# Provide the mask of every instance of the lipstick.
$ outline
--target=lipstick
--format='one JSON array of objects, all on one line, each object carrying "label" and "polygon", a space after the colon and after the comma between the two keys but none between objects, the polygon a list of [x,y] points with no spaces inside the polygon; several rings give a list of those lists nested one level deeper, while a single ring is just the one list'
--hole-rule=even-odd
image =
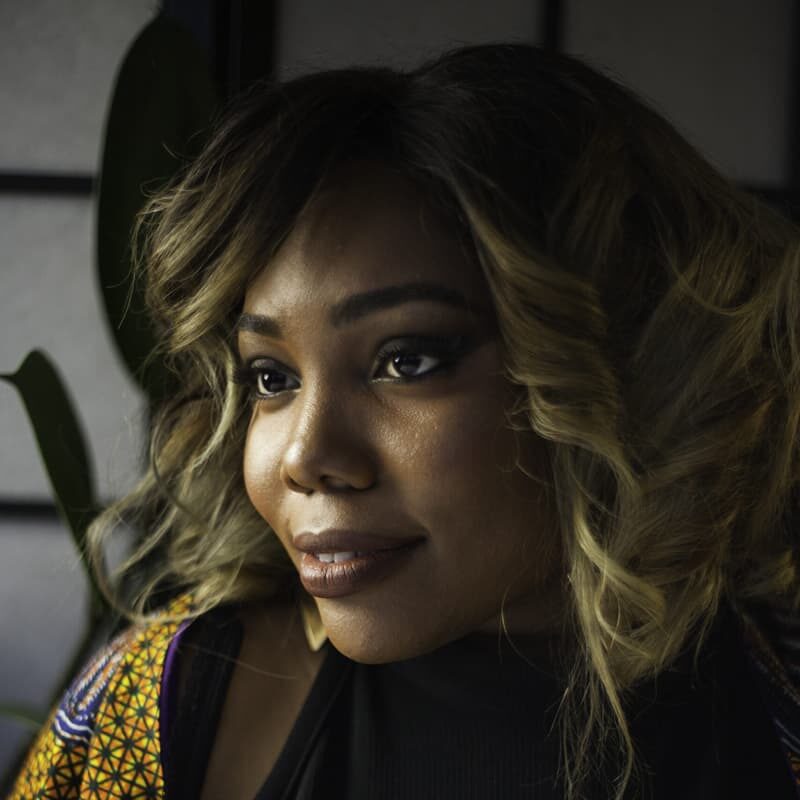
[{"label": "lipstick", "polygon": [[[389,576],[404,567],[412,558],[422,540],[418,539],[395,548],[361,553],[351,551],[332,554],[305,552],[300,561],[299,574],[301,583],[309,594],[322,598],[330,598],[346,596]],[[332,557],[339,557],[341,560],[328,560]]]}]

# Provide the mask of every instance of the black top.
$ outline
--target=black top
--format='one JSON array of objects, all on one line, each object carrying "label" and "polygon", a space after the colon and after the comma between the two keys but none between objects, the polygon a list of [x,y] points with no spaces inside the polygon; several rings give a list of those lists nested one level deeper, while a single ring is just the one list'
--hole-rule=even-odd
[{"label": "black top", "polygon": [[[254,800],[374,799],[553,800],[564,796],[557,778],[559,735],[553,724],[562,688],[540,657],[532,666],[505,641],[486,634],[472,634],[420,657],[383,665],[363,665],[344,657],[327,640],[323,664],[277,762]],[[722,613],[694,676],[691,653],[680,659],[673,668],[637,690],[628,710],[634,741],[653,779],[634,796],[651,800],[792,799],[796,796],[772,723],[758,697],[733,615]],[[192,624],[193,642],[202,646],[193,660],[187,694],[166,732],[164,768],[167,800],[198,798],[234,659],[240,647],[242,631],[231,609],[218,609]],[[607,799],[612,794],[605,781],[599,779],[586,797]],[[520,650],[533,654],[534,638],[513,637]]]}]

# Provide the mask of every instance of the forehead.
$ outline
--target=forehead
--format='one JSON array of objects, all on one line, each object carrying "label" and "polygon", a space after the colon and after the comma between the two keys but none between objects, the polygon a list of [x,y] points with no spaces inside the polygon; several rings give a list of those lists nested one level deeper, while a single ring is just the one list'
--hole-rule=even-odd
[{"label": "forehead", "polygon": [[294,228],[273,258],[256,277],[246,292],[245,310],[254,311],[302,302],[325,306],[356,292],[416,281],[436,282],[455,289],[477,303],[486,293],[485,281],[478,265],[418,187],[409,179],[379,164],[361,162],[339,168],[326,183],[326,187],[300,216]]}]

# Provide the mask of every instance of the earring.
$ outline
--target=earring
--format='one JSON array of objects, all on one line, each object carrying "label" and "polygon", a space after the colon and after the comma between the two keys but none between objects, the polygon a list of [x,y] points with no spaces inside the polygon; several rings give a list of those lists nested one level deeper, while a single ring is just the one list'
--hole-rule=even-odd
[{"label": "earring", "polygon": [[303,627],[307,642],[311,651],[316,652],[320,649],[328,638],[316,604],[310,596],[304,591],[299,591],[299,597],[300,609]]}]

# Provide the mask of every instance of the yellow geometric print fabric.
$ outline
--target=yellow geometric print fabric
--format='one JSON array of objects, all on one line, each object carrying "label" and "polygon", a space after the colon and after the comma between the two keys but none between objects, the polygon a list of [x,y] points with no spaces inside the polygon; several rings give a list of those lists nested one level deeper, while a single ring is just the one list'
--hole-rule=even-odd
[{"label": "yellow geometric print fabric", "polygon": [[[177,622],[159,621],[157,615],[151,624],[130,628],[97,654],[78,677],[52,714],[30,751],[8,800],[130,800],[164,798],[164,781],[160,755],[160,721],[159,702],[164,663],[169,645],[181,624]],[[159,616],[191,610],[190,596],[181,596]]]}]

